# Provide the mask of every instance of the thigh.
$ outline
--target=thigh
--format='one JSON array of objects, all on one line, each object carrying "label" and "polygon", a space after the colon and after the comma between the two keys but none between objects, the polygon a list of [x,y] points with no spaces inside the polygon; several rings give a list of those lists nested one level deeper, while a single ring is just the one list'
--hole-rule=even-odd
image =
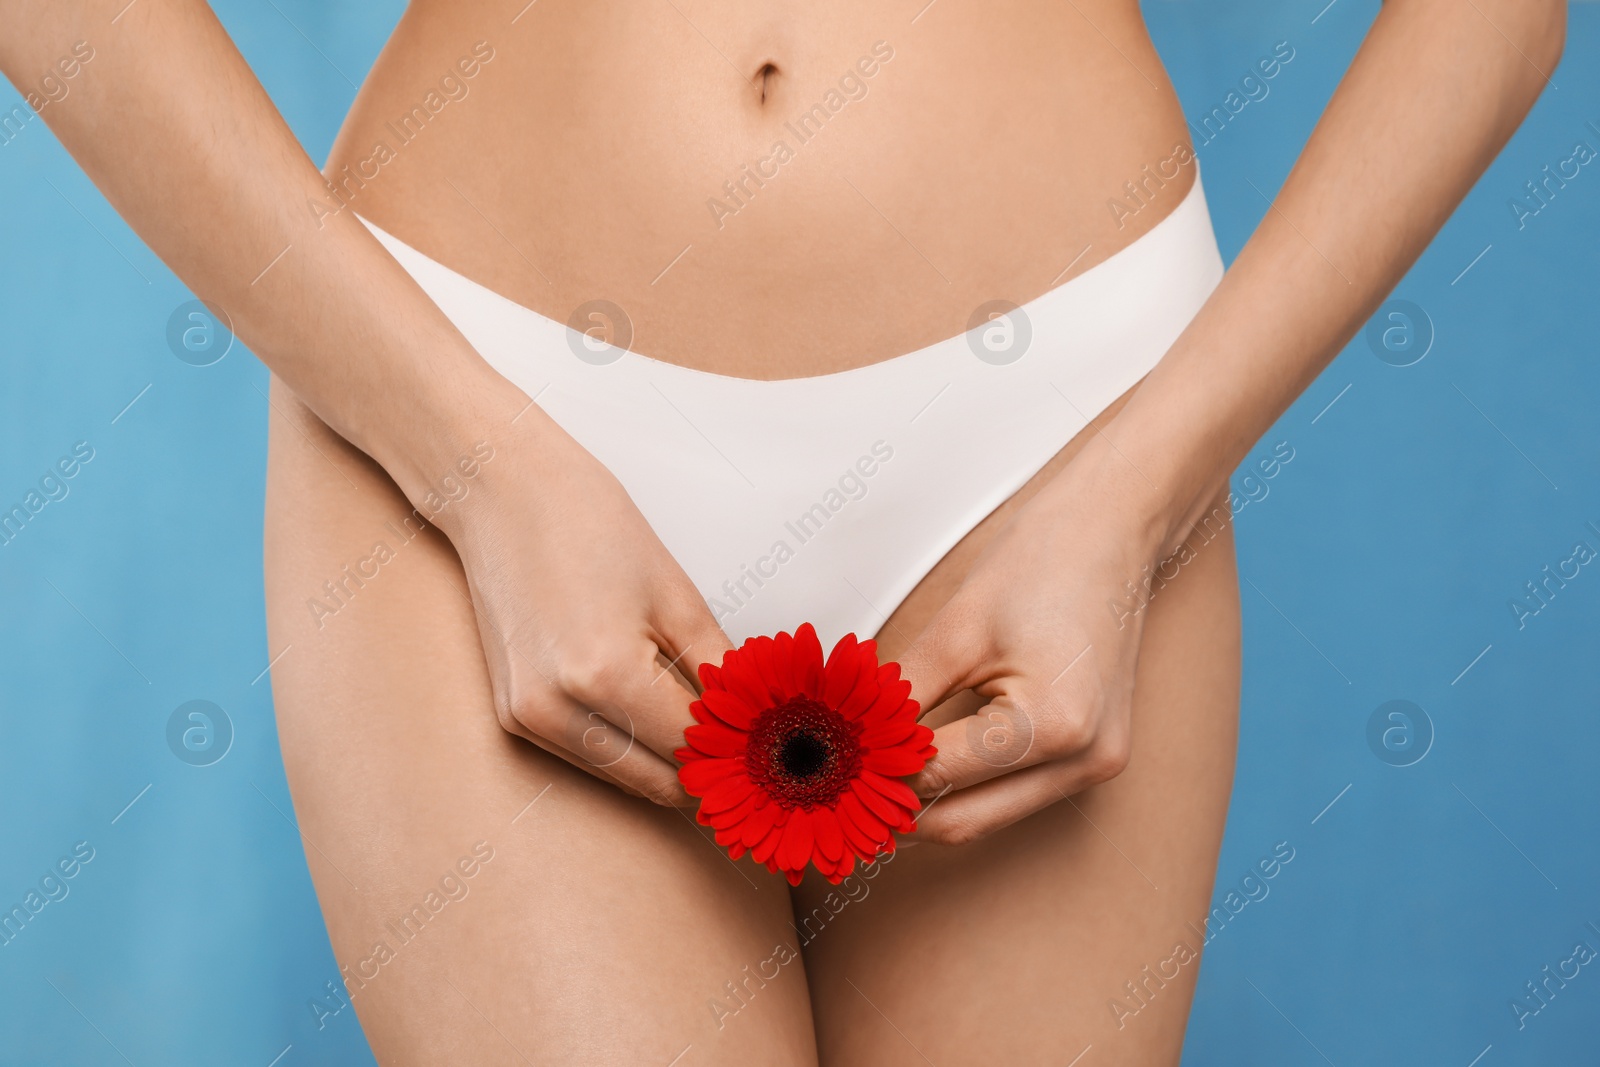
[{"label": "thigh", "polygon": [[[1133,754],[1125,772],[981,841],[954,849],[925,842],[904,848],[846,897],[813,879],[796,891],[821,1061],[824,1065],[957,1063],[1068,1064],[1087,1049],[1082,1067],[1121,1064],[1144,1066],[1178,1063],[1231,786],[1236,741],[1239,674],[1239,606],[1230,528],[1206,545],[1148,607],[1133,702]],[[953,570],[940,573],[879,633],[885,656],[894,657],[949,592],[983,541],[983,527],[952,555]]]},{"label": "thigh", "polygon": [[459,561],[442,535],[406,524],[412,508],[377,466],[342,441],[274,381],[265,545],[269,636],[279,659],[271,674],[283,756],[311,873],[346,986],[376,1056],[384,1064],[670,1063],[690,1045],[682,1063],[808,1064],[815,1058],[803,964],[792,951],[789,898],[783,883],[735,867],[687,814],[634,799],[501,730],[495,717],[479,638]]}]

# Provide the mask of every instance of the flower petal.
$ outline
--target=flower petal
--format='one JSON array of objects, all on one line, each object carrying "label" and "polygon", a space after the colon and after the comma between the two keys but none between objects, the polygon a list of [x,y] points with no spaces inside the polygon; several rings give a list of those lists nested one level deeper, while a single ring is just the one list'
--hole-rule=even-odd
[{"label": "flower petal", "polygon": [[[784,823],[780,820],[763,838],[752,847],[751,854],[755,860],[768,866],[770,870],[776,870],[776,864],[775,855],[783,839],[785,828]],[[780,809],[780,814],[785,816],[792,813]]]},{"label": "flower petal", "polygon": [[824,687],[821,700],[827,707],[836,709],[842,705],[854,686],[858,673],[859,664],[857,639],[854,633],[848,633],[838,641],[828,658],[824,670]]},{"label": "flower petal", "polygon": [[747,731],[757,716],[757,712],[751,706],[734,694],[721,689],[707,689],[700,702],[714,718],[737,730]]},{"label": "flower petal", "polygon": [[686,741],[691,748],[710,757],[742,757],[747,747],[748,735],[720,723],[710,725],[696,725],[688,727],[684,732]]},{"label": "flower petal", "polygon": [[678,771],[679,777],[686,790],[696,796],[703,796],[716,785],[734,776],[748,776],[742,760],[732,759],[706,758],[701,757],[687,762]]},{"label": "flower petal", "polygon": [[842,829],[834,810],[827,808],[818,808],[813,811],[814,834],[817,850],[823,856],[836,863],[845,856],[845,844]]},{"label": "flower petal", "polygon": [[700,807],[701,813],[712,816],[733,809],[757,792],[757,787],[748,777],[734,777],[718,785],[707,793],[702,800]]},{"label": "flower petal", "polygon": [[796,662],[794,636],[787,632],[780,632],[774,636],[773,657],[774,668],[786,699],[801,694],[800,680],[795,671]]},{"label": "flower petal", "polygon": [[773,830],[783,809],[777,804],[770,801],[758,807],[747,817],[739,828],[741,841],[748,847],[755,847]]},{"label": "flower petal", "polygon": [[726,691],[751,708],[764,710],[771,705],[764,682],[748,658],[731,661],[723,672],[722,677]]},{"label": "flower petal", "polygon": [[864,768],[860,776],[860,780],[873,788],[892,802],[913,813],[921,809],[921,801],[906,783],[894,778],[889,778]]},{"label": "flower petal", "polygon": [[[857,720],[873,705],[880,691],[878,680],[879,669],[873,656],[863,655],[859,661],[857,677],[851,692],[836,709],[848,720]],[[872,647],[875,643],[870,641],[861,645],[864,649]]]},{"label": "flower petal", "polygon": [[811,857],[813,842],[813,827],[811,815],[802,809],[793,809],[778,848],[777,857],[780,867],[788,871],[802,870]]},{"label": "flower petal", "polygon": [[779,694],[786,692],[787,686],[780,683],[774,663],[774,641],[771,637],[760,636],[751,639],[749,650],[749,662],[764,691],[769,702],[774,704],[783,702]]},{"label": "flower petal", "polygon": [[916,702],[909,699],[911,684],[908,680],[884,676],[885,672],[880,670],[878,696],[861,718],[864,723],[887,721],[899,717],[915,718],[918,708]]},{"label": "flower petal", "polygon": [[862,805],[853,793],[847,793],[840,797],[837,809],[846,838],[852,842],[860,855],[871,857],[881,850],[883,842],[890,840],[892,836],[888,827]]},{"label": "flower petal", "polygon": [[912,736],[917,724],[906,719],[896,717],[871,723],[863,731],[858,742],[865,748],[879,749],[898,745]]},{"label": "flower petal", "polygon": [[[703,662],[698,670],[699,681],[702,688],[721,688],[721,672],[720,667],[709,662]],[[728,653],[724,653],[725,660]]]},{"label": "flower petal", "polygon": [[887,826],[895,829],[904,821],[905,811],[889,799],[870,786],[857,779],[851,783],[851,790],[855,797]]},{"label": "flower petal", "polygon": [[[742,828],[758,807],[766,803],[767,799],[763,791],[756,789],[753,793],[731,809],[713,814],[709,816],[709,823],[717,830],[719,843],[725,844],[741,838]],[[722,841],[725,834],[727,841]]]},{"label": "flower petal", "polygon": [[918,754],[897,748],[893,749],[866,751],[862,756],[862,767],[890,777],[899,777],[919,773],[926,762]]},{"label": "flower petal", "polygon": [[794,664],[795,676],[799,690],[804,695],[816,699],[821,695],[823,679],[823,659],[821,646],[813,626],[808,622],[801,625],[795,632]]}]

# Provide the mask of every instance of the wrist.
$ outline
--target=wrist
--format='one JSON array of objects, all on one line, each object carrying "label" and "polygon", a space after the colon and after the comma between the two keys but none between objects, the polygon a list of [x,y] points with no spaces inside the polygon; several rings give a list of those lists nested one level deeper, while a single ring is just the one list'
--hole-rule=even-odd
[{"label": "wrist", "polygon": [[453,539],[465,517],[482,508],[492,493],[496,470],[508,465],[509,457],[524,452],[554,424],[522,391],[485,365],[483,371],[456,379],[449,388],[431,391],[421,398],[408,419],[383,427],[372,453],[425,520]]},{"label": "wrist", "polygon": [[1117,426],[1121,413],[1101,432],[1097,433],[1068,464],[1076,475],[1072,493],[1087,493],[1115,511],[1118,522],[1138,553],[1152,562],[1166,559],[1178,551],[1197,526],[1213,520],[1217,494],[1226,482],[1228,471],[1214,472],[1195,458],[1199,450],[1172,439],[1135,432],[1128,425]]}]

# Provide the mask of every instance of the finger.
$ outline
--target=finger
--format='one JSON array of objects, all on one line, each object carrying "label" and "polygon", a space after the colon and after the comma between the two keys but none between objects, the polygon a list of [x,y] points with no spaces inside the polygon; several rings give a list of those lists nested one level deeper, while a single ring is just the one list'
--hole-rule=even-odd
[{"label": "finger", "polygon": [[918,817],[916,831],[906,837],[910,841],[957,845],[972,843],[1009,826],[1049,806],[1070,798],[1086,789],[1113,778],[1127,762],[1110,752],[1092,759],[1040,764],[966,789],[951,792],[926,807]]},{"label": "finger", "polygon": [[920,635],[898,658],[903,676],[912,682],[911,698],[917,701],[923,715],[958,691],[971,687],[981,671],[983,657],[980,643],[968,632],[968,626],[952,608],[956,601],[951,601],[934,618]]},{"label": "finger", "polygon": [[[595,750],[596,745],[609,745],[617,755],[634,739],[672,766],[672,752],[683,744],[683,730],[694,721],[688,707],[696,696],[657,664],[657,645],[641,633],[630,638],[614,636],[573,639],[561,657],[556,675],[561,696],[603,717],[621,733],[616,738],[593,722],[582,726],[576,735],[561,735],[570,749],[592,762],[614,754]],[[575,744],[586,737],[589,751],[577,749]]]},{"label": "finger", "polygon": [[990,695],[990,701],[970,716],[941,725],[934,731],[937,754],[909,784],[920,796],[932,796],[947,790],[968,788],[996,777],[1047,762],[1076,759],[1092,749],[1112,751],[1126,748],[1127,727],[1126,705],[1099,693],[1093,675],[1062,672],[1049,684],[1006,679],[983,687]]},{"label": "finger", "polygon": [[[562,692],[552,674],[522,652],[472,600],[475,615],[478,619],[482,644],[486,650],[499,646],[505,650],[501,680],[495,685],[497,718],[503,729],[628,794],[668,806],[688,806],[694,802],[683,789],[676,776],[676,764],[635,745],[630,730],[622,735],[615,723],[606,731],[603,717],[597,721],[591,712]],[[501,694],[529,693],[533,696],[509,700]]]},{"label": "finger", "polygon": [[640,743],[629,732],[600,713],[558,693],[548,691],[542,695],[537,706],[522,707],[513,717],[501,719],[503,727],[576,767],[631,794],[668,806],[687,806],[693,803],[678,781],[675,763],[665,760]]},{"label": "finger", "polygon": [[702,689],[701,670],[702,666],[720,667],[724,654],[734,647],[698,594],[684,577],[683,588],[656,612],[654,639],[676,673],[686,680],[695,695]]},{"label": "finger", "polygon": [[515,724],[513,728],[507,731],[520,740],[528,742],[548,754],[603,781],[629,796],[643,799],[643,794],[636,789],[612,776],[606,769],[590,765],[577,759],[574,754],[555,744],[541,737],[519,724]]},{"label": "finger", "polygon": [[1088,738],[1078,736],[1068,729],[1041,729],[1037,717],[1015,702],[1002,695],[974,712],[935,729],[933,743],[938,753],[908,783],[917,795],[927,797],[954,790],[968,789],[982,782],[1054,759],[1068,758],[1088,743]]},{"label": "finger", "polygon": [[669,757],[663,757],[644,744],[626,714],[617,706],[607,712],[573,703],[568,713],[562,739],[571,763],[600,776],[612,779],[656,803],[671,806],[692,806],[695,802],[684,790],[677,774],[677,764]]},{"label": "finger", "polygon": [[673,754],[685,745],[685,730],[696,722],[689,707],[698,697],[667,669],[656,666],[653,659],[647,670],[618,679],[614,687],[603,694],[596,694],[586,701],[588,706],[612,722],[625,734],[675,768],[677,764]]}]

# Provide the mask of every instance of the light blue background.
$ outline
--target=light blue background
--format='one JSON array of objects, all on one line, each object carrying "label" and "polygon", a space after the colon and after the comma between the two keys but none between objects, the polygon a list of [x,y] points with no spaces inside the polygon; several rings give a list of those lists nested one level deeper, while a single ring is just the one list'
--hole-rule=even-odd
[{"label": "light blue background", "polygon": [[[1589,966],[1519,1031],[1509,1001],[1600,925],[1600,725],[1600,567],[1587,567],[1520,631],[1507,602],[1582,539],[1600,548],[1600,437],[1596,430],[1600,167],[1587,167],[1520,231],[1507,201],[1581,139],[1600,147],[1600,6],[1575,4],[1565,60],[1527,123],[1395,293],[1425,309],[1437,336],[1421,363],[1394,368],[1358,337],[1255,450],[1286,440],[1296,455],[1239,516],[1246,664],[1238,781],[1219,872],[1217,900],[1280,840],[1296,855],[1207,948],[1184,1062],[1188,1065],[1525,1065],[1592,1062],[1600,1043],[1600,966]],[[81,839],[96,856],[0,955],[0,1064],[233,1063],[340,1064],[372,1061],[350,1011],[318,1027],[307,1003],[336,973],[294,826],[272,722],[260,579],[266,370],[241,349],[205,369],[183,364],[166,347],[166,319],[189,295],[111,210],[38,119],[0,149],[0,326],[4,355],[0,508],[18,502],[50,464],[85,439],[96,456],[0,555],[0,904],[8,909]],[[1230,260],[1257,222],[1280,184],[1378,8],[1372,0],[1211,3],[1149,0],[1145,11],[1191,118],[1219,104],[1253,61],[1287,39],[1297,55],[1200,155],[1219,239]],[[401,5],[218,3],[230,31],[313,156],[320,160]],[[178,762],[165,744],[167,716],[194,697],[225,707],[237,734],[225,760],[201,769]],[[1373,709],[1394,698],[1424,707],[1437,735],[1422,762],[1399,769],[1375,757],[1365,731]],[[1418,152],[1425,130],[1398,131],[1387,150]]]}]

